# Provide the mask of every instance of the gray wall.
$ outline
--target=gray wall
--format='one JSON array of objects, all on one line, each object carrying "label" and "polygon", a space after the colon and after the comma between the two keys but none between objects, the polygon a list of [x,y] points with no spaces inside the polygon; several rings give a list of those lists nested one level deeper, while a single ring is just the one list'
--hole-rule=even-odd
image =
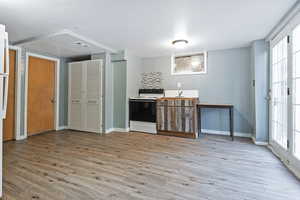
[{"label": "gray wall", "polygon": [[[93,55],[91,59],[103,59],[105,64],[104,68],[105,80],[104,116],[105,124],[105,130],[112,128],[128,128],[128,105],[127,101],[130,96],[136,96],[140,87],[141,72],[161,71],[163,74],[163,87],[166,89],[176,89],[176,83],[181,82],[184,89],[195,89],[199,90],[201,102],[218,103],[232,103],[235,107],[235,132],[252,133],[253,131],[254,117],[251,113],[251,86],[252,82],[251,75],[251,62],[254,62],[251,52],[252,48],[239,48],[235,49],[208,52],[208,73],[204,75],[185,75],[171,76],[170,57],[145,58],[143,59],[130,55],[126,55],[126,76],[121,77],[126,79],[125,122],[125,127],[121,126],[123,119],[120,119],[115,122],[114,113],[118,113],[122,108],[113,108],[116,100],[114,92],[114,78],[115,74],[110,59],[110,54],[106,53]],[[228,112],[221,110],[207,109],[202,112],[202,125],[204,129],[224,131],[228,131]],[[59,126],[66,126],[67,122],[68,76],[67,59],[61,59],[60,84],[60,117]],[[24,102],[24,76],[25,72],[22,72],[22,102]],[[21,122],[21,132],[24,132],[24,122],[22,117]],[[22,113],[24,113],[24,103],[22,103]],[[25,50],[22,54],[25,55]]]},{"label": "gray wall", "polygon": [[[235,131],[245,133],[253,133],[252,120],[250,111],[251,98],[250,100],[251,81],[250,72],[251,52],[249,47],[245,48],[241,48],[208,52],[208,73],[203,75],[171,75],[171,57],[144,58],[142,61],[143,72],[157,71],[162,72],[162,84],[165,89],[176,89],[176,83],[181,81],[183,89],[195,89],[199,90],[200,100],[201,102],[214,103],[225,103],[234,104],[235,124]],[[229,131],[228,114],[226,110],[204,109],[202,115],[202,125],[203,129],[222,131]]]},{"label": "gray wall", "polygon": [[253,42],[251,46],[251,59],[252,69],[252,78],[255,82],[255,85],[252,86],[252,100],[254,96],[253,102],[252,109],[254,113],[254,137],[256,141],[263,142],[268,142],[268,102],[266,98],[268,95],[268,55],[268,46],[266,40],[259,40]]},{"label": "gray wall", "polygon": [[[142,59],[127,52],[126,56],[127,64],[127,83],[126,100],[128,103],[128,99],[131,97],[139,96],[138,95],[138,90],[140,89],[141,85],[141,77],[143,62],[142,64]],[[126,107],[126,118],[125,122],[126,124],[126,128],[130,127],[129,126],[129,105],[127,102]]]},{"label": "gray wall", "polygon": [[59,93],[60,97],[59,102],[59,126],[63,127],[68,125],[68,78],[69,74],[68,65],[69,60],[65,58],[61,58],[60,61],[60,85],[59,89],[60,89]]},{"label": "gray wall", "polygon": [[[128,106],[128,98],[132,96],[137,96],[140,85],[140,75],[142,71],[141,64],[141,58],[135,56],[125,51],[120,52],[115,54],[104,53],[100,54],[92,55],[92,59],[105,59],[105,82],[105,96],[104,100],[105,110],[104,118],[105,124],[105,130],[108,131],[113,128],[128,128],[129,109]],[[122,88],[125,88],[125,101],[118,102],[118,98],[122,96],[123,98],[124,93],[120,94],[114,90],[119,90],[118,86],[119,86],[126,81],[125,84],[122,84]],[[113,70],[113,65],[116,61],[121,62],[123,66],[122,71],[118,72]],[[120,103],[126,107],[119,106],[115,104]],[[125,110],[125,115],[117,116],[124,112],[124,108]]]},{"label": "gray wall", "polygon": [[25,135],[25,123],[24,119],[25,107],[25,79],[26,61],[26,51],[27,50],[23,49],[21,51],[21,84],[21,104],[20,121],[20,135],[23,136]]},{"label": "gray wall", "polygon": [[127,103],[126,96],[126,92],[127,80],[126,75],[127,69],[127,65],[126,61],[117,61],[119,62],[114,62],[112,63],[113,69],[113,117],[113,127],[116,128],[126,128],[126,107]]},{"label": "gray wall", "polygon": [[255,136],[256,129],[255,118],[255,85],[254,87],[255,81],[255,67],[254,61],[255,63],[255,58],[254,47],[253,49],[251,45],[251,58],[250,63],[251,67],[250,71],[251,83],[250,96],[251,100],[250,105],[250,112],[252,124],[253,130],[253,136]]},{"label": "gray wall", "polygon": [[126,57],[127,63],[127,95],[128,97],[137,96],[138,94],[138,90],[140,89],[141,85],[141,74],[143,69],[142,68],[142,59],[136,56],[132,55],[128,53]]}]

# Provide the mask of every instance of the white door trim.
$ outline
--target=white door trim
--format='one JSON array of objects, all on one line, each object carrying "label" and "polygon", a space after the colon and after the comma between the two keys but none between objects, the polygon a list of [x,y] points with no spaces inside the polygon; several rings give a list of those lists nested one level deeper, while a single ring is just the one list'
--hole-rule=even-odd
[{"label": "white door trim", "polygon": [[20,133],[21,115],[21,69],[22,63],[21,59],[22,53],[21,48],[17,46],[9,46],[10,51],[11,50],[15,50],[16,52],[16,56],[15,75],[15,111],[14,116],[15,120],[14,127],[15,130],[14,135],[14,139],[18,140],[22,139],[21,132]]},{"label": "white door trim", "polygon": [[[269,135],[270,147],[273,152],[280,157],[280,158],[300,179],[300,159],[295,156],[293,152],[294,150],[294,137],[292,128],[293,126],[293,120],[292,113],[293,107],[292,109],[292,104],[293,92],[292,95],[288,97],[288,125],[287,123],[288,129],[288,136],[289,146],[286,150],[274,140],[272,136],[272,126],[271,122],[272,118],[272,111],[271,100],[269,106]],[[270,91],[272,84],[272,60],[273,54],[272,56],[273,51],[272,50],[274,46],[278,42],[286,36],[290,36],[290,42],[288,45],[288,61],[287,65],[288,69],[288,86],[291,90],[293,87],[292,75],[293,65],[293,54],[292,50],[293,38],[292,33],[294,28],[298,25],[300,25],[300,14],[298,14],[288,23],[282,31],[278,33],[274,39],[270,41],[270,66],[269,64],[270,72],[270,78],[269,82],[270,86]]]},{"label": "white door trim", "polygon": [[26,59],[25,78],[25,102],[24,121],[24,128],[25,136],[26,138],[28,134],[27,123],[27,118],[28,94],[28,71],[29,61],[29,57],[35,57],[44,59],[54,61],[56,62],[55,69],[55,99],[54,118],[54,126],[55,130],[58,130],[59,128],[59,87],[60,67],[60,59],[58,58],[40,55],[38,54],[27,52],[26,53]]}]

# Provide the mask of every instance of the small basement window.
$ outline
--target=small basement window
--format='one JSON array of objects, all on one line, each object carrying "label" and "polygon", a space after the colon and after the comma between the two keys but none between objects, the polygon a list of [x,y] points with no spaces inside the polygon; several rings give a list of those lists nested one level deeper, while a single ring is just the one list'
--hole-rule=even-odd
[{"label": "small basement window", "polygon": [[172,67],[171,71],[172,75],[176,75],[193,74],[205,74],[207,71],[207,61],[206,63],[207,57],[207,53],[205,52],[201,53],[193,54],[189,55],[173,56],[172,59]]}]

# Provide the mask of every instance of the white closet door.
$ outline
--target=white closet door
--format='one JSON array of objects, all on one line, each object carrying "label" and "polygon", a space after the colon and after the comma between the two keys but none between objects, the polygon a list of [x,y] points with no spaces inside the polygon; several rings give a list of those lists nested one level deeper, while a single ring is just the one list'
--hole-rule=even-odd
[{"label": "white closet door", "polygon": [[70,63],[69,66],[69,128],[71,129],[80,130],[84,127],[82,114],[83,109],[82,105],[83,101],[83,76],[82,76],[84,68],[83,67],[83,63]]},{"label": "white closet door", "polygon": [[86,129],[87,131],[100,133],[102,130],[101,131],[102,125],[102,61],[100,60],[87,61],[86,66],[86,106],[85,104],[86,110]]}]

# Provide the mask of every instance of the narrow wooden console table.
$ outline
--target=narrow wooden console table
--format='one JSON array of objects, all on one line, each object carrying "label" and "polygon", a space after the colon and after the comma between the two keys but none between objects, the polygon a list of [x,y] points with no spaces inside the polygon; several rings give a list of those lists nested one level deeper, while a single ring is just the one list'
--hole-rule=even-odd
[{"label": "narrow wooden console table", "polygon": [[199,129],[198,133],[201,134],[201,109],[204,108],[209,108],[224,109],[228,109],[229,111],[229,117],[230,131],[230,135],[232,138],[233,141],[234,139],[234,112],[233,110],[234,106],[230,104],[212,104],[202,103],[198,103],[197,106],[197,110],[198,108],[199,115],[198,119],[199,119],[198,123],[198,127]]}]

